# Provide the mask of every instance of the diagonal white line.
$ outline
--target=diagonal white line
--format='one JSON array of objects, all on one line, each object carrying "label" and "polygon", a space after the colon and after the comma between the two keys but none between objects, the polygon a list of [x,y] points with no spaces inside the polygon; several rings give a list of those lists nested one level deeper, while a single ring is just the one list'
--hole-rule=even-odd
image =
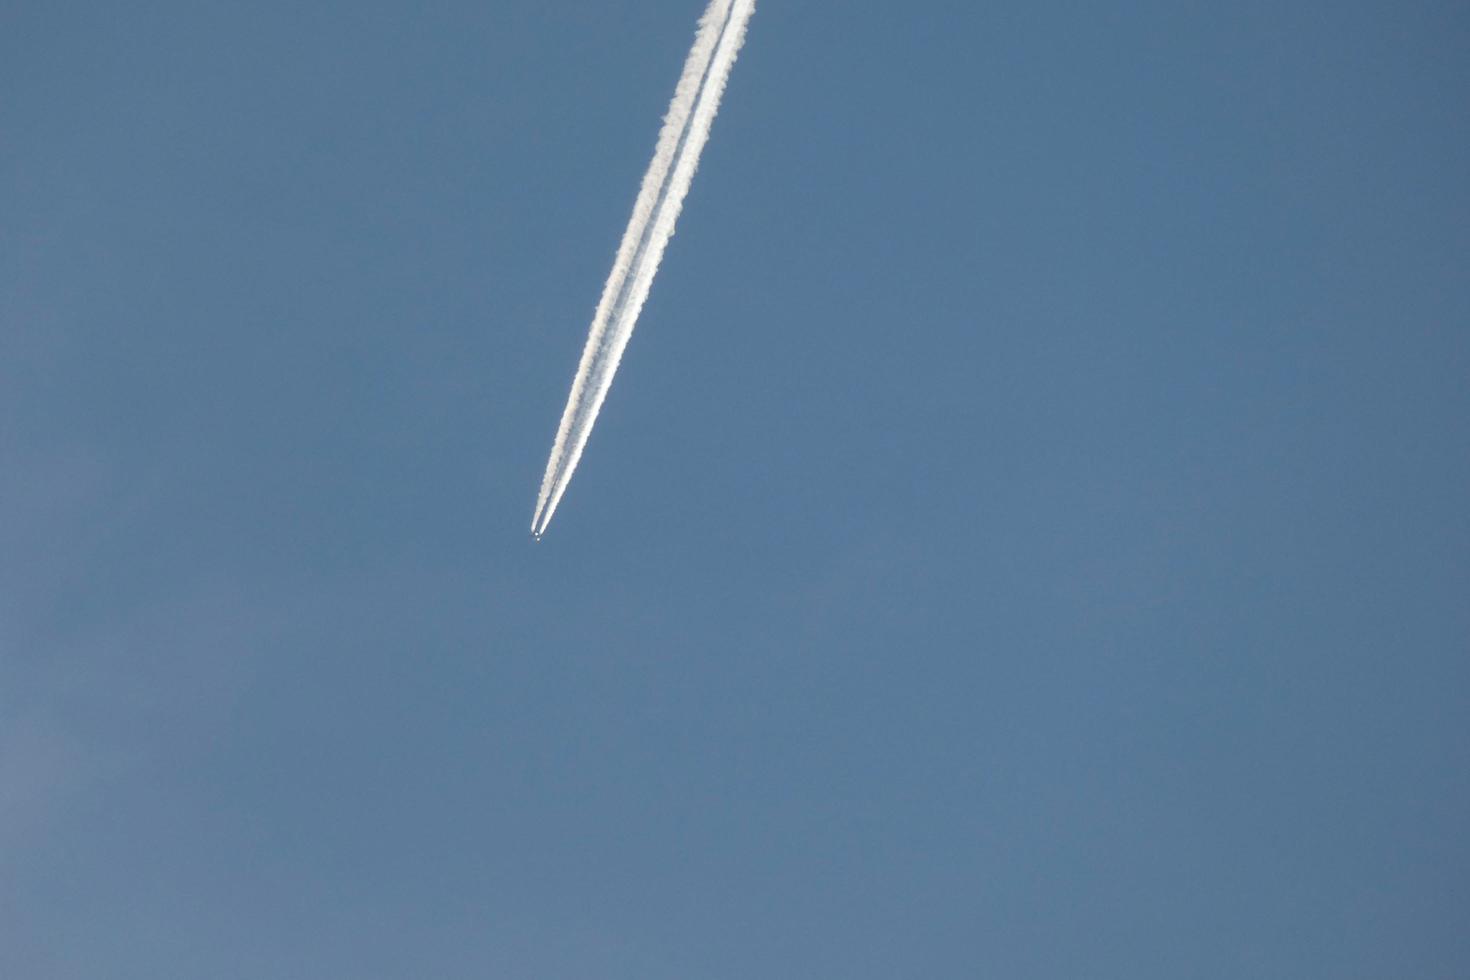
[{"label": "diagonal white line", "polygon": [[531,529],[538,538],[544,533],[577,465],[649,291],[693,177],[730,72],[743,40],[755,0],[712,0],[705,11],[661,131],[655,151],[596,312],[544,474]]}]

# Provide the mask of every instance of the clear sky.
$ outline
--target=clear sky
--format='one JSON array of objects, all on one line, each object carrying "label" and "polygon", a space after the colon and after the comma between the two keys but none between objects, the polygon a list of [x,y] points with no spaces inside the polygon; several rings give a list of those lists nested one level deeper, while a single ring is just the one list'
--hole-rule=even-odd
[{"label": "clear sky", "polygon": [[665,263],[582,464],[544,542],[527,534],[536,490],[587,327],[703,0],[9,3],[0,3],[0,974],[8,978],[1129,978],[1465,978],[1470,967],[1470,13],[1463,2],[761,3]]}]

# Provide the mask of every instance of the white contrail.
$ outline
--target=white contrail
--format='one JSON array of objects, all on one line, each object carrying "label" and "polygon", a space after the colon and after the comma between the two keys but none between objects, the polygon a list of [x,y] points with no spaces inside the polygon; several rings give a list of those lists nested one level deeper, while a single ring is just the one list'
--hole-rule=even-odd
[{"label": "white contrail", "polygon": [[598,306],[543,477],[531,530],[539,538],[545,531],[577,465],[647,295],[682,206],[756,0],[712,0],[704,13],[662,128],[653,157]]}]

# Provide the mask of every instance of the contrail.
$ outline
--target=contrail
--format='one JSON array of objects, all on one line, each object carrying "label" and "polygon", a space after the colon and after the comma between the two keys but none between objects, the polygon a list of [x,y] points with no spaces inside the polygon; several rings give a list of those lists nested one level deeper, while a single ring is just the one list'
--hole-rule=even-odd
[{"label": "contrail", "polygon": [[599,302],[550,454],[532,522],[532,533],[539,538],[545,531],[577,465],[647,295],[687,193],[756,0],[711,0],[703,15],[658,139],[656,148]]}]

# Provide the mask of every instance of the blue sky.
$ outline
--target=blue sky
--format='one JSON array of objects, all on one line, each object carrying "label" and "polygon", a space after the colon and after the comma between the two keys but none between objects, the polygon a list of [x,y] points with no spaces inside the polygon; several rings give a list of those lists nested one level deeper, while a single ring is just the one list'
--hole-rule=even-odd
[{"label": "blue sky", "polygon": [[1451,2],[761,4],[658,281],[576,478],[542,544],[527,534],[536,489],[586,329],[702,5],[698,0],[395,4],[159,3],[9,3],[0,20],[0,975],[30,978],[113,977],[1463,977],[1470,968],[1470,734],[1470,385],[1469,15]]}]

